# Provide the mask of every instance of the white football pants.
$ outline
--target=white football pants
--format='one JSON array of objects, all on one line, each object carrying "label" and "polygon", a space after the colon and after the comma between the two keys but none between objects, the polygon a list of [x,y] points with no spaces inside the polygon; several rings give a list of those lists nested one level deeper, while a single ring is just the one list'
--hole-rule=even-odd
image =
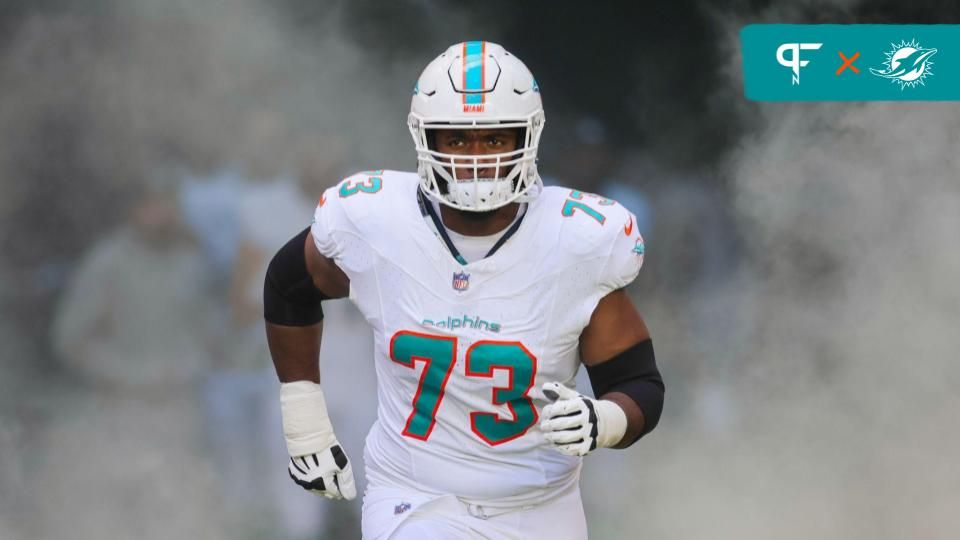
[{"label": "white football pants", "polygon": [[514,540],[587,540],[587,528],[578,484],[575,483],[560,496],[544,504],[507,510],[501,509],[494,510],[466,503],[452,495],[432,496],[413,489],[369,486],[363,501],[362,530],[364,540],[442,540],[465,539]]}]

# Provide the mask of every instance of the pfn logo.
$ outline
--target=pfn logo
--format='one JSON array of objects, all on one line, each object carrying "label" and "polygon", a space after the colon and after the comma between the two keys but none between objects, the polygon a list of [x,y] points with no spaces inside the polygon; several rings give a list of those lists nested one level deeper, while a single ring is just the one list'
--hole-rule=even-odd
[{"label": "pfn logo", "polygon": [[[799,85],[800,81],[800,69],[809,64],[809,60],[800,60],[800,50],[819,50],[823,43],[784,43],[779,46],[776,54],[777,60],[781,65],[792,69],[793,72],[792,85]],[[786,58],[785,54],[788,50],[791,53],[790,58]]]}]

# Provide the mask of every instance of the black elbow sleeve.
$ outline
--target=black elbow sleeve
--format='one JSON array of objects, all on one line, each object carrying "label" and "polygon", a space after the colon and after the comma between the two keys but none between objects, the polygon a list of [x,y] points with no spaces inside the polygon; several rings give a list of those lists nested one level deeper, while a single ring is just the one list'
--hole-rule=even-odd
[{"label": "black elbow sleeve", "polygon": [[647,339],[624,351],[607,361],[593,366],[588,366],[587,370],[595,395],[598,399],[603,395],[610,392],[621,392],[630,397],[642,409],[645,424],[642,436],[654,429],[660,420],[665,394],[665,385],[656,364],[651,340]]},{"label": "black elbow sleeve", "polygon": [[309,326],[320,322],[323,318],[321,300],[328,298],[315,287],[306,266],[305,241],[311,229],[307,228],[293,238],[278,251],[269,264],[265,277],[263,299],[265,320],[271,323],[288,326]]}]

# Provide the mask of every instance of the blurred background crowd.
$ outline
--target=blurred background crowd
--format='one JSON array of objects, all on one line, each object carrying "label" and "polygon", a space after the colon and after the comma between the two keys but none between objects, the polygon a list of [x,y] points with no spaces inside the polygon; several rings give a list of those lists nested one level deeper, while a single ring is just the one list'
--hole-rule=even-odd
[{"label": "blurred background crowd", "polygon": [[[431,1],[177,0],[7,1],[0,6],[0,538],[359,538],[359,503],[330,503],[305,494],[287,478],[275,378],[263,334],[260,298],[265,264],[282,243],[309,224],[320,192],[357,169],[415,170],[415,154],[405,124],[410,88],[425,64],[450,44],[467,39],[495,40],[524,60],[538,78],[548,118],[539,156],[545,182],[604,194],[635,212],[648,249],[645,267],[630,290],[650,326],[669,391],[659,430],[627,452],[604,452],[587,460],[582,491],[595,538],[951,538],[960,528],[960,435],[958,431],[960,276],[960,113],[950,104],[755,104],[741,97],[737,31],[750,22],[960,22],[960,8],[947,2],[774,1],[674,2],[661,5],[498,1],[462,6]],[[351,304],[327,302],[321,371],[337,435],[357,462],[376,406],[369,330]]]}]

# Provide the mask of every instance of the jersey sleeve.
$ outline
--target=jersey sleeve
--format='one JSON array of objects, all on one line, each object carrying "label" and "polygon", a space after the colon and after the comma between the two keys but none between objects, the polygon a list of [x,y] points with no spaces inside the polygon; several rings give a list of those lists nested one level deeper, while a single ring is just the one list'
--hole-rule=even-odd
[{"label": "jersey sleeve", "polygon": [[315,244],[319,252],[325,257],[335,259],[342,253],[335,237],[335,231],[343,227],[342,222],[345,218],[340,202],[336,194],[336,187],[331,187],[322,194],[315,209],[311,232]]},{"label": "jersey sleeve", "polygon": [[609,241],[610,250],[599,276],[599,285],[604,292],[608,292],[628,286],[637,276],[644,260],[644,240],[637,229],[635,216],[621,206],[617,205],[618,211],[611,218],[623,220],[621,224],[616,221],[609,224],[615,226],[614,237]]},{"label": "jersey sleeve", "polygon": [[329,188],[322,194],[315,209],[311,232],[316,247],[320,254],[334,261],[341,270],[352,280],[369,271],[376,263],[377,254],[370,241],[372,235],[368,232],[382,229],[381,219],[384,199],[380,194],[383,180],[380,175],[373,177],[369,171],[350,176],[337,185]]}]

